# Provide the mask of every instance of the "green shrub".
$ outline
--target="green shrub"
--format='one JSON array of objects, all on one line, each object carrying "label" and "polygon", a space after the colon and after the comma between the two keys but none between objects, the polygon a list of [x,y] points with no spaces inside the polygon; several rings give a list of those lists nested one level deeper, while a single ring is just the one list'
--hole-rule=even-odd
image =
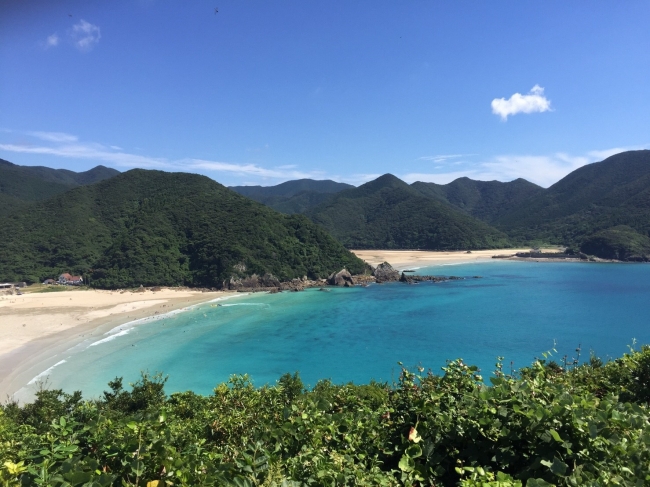
[{"label": "green shrub", "polygon": [[650,481],[649,373],[650,347],[642,347],[606,364],[593,357],[586,363],[537,361],[516,377],[501,372],[500,363],[488,387],[476,369],[460,360],[449,361],[440,374],[403,368],[397,384],[338,385],[323,380],[307,391],[297,373],[283,375],[275,386],[253,387],[249,376],[233,376],[228,383],[218,385],[211,396],[202,396],[189,392],[164,395],[165,378],[146,374],[127,391],[118,377],[99,400],[84,402],[79,394],[66,394],[61,391],[41,391],[32,405],[7,404],[0,409],[0,479],[4,485],[128,485],[343,486],[406,485],[507,487],[645,485]]}]

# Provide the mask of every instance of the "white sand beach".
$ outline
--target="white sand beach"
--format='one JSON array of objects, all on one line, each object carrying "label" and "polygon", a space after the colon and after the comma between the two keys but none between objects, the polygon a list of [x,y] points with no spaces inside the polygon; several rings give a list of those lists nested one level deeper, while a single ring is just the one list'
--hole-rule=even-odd
[{"label": "white sand beach", "polygon": [[4,401],[35,376],[54,364],[57,354],[89,336],[98,336],[119,325],[153,315],[166,313],[237,293],[230,292],[204,292],[187,289],[165,288],[155,292],[144,290],[139,292],[123,291],[77,290],[0,296],[0,400]]},{"label": "white sand beach", "polygon": [[[424,267],[428,266],[486,260],[490,260],[495,255],[513,255],[519,252],[527,252],[531,250],[529,246],[526,248],[504,249],[490,250],[476,250],[469,253],[466,251],[430,251],[408,250],[351,250],[355,255],[371,265],[375,266],[380,263],[387,262],[397,269],[402,270],[415,267]],[[541,250],[549,252],[558,251],[555,247]]]}]

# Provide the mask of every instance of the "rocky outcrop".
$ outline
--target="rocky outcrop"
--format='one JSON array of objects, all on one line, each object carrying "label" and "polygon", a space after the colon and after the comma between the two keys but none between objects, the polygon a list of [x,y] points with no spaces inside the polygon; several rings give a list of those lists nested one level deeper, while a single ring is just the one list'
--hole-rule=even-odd
[{"label": "rocky outcrop", "polygon": [[[409,276],[404,273],[402,273],[399,280],[404,283],[411,284],[415,284],[421,282],[441,282],[457,280],[463,280],[469,278],[454,276],[443,276],[421,275],[413,275]],[[482,276],[473,276],[472,279],[480,279]]]},{"label": "rocky outcrop", "polygon": [[242,278],[231,277],[228,281],[224,281],[223,288],[230,290],[265,290],[280,287],[282,283],[276,277],[271,274],[265,274],[259,277],[256,273],[250,276]]},{"label": "rocky outcrop", "polygon": [[241,278],[232,276],[229,280],[223,282],[222,289],[244,292],[260,292],[301,291],[307,288],[314,287],[319,287],[326,283],[324,279],[310,280],[305,276],[302,278],[295,278],[290,281],[281,281],[272,274],[267,274],[260,276],[254,274],[250,276]]},{"label": "rocky outcrop", "polygon": [[373,271],[373,275],[377,283],[397,281],[401,278],[400,277],[399,272],[392,267],[387,261],[378,265]]},{"label": "rocky outcrop", "polygon": [[343,269],[337,273],[334,273],[329,276],[327,280],[327,284],[335,286],[342,286],[349,287],[354,285],[354,282],[352,276],[346,269]]}]

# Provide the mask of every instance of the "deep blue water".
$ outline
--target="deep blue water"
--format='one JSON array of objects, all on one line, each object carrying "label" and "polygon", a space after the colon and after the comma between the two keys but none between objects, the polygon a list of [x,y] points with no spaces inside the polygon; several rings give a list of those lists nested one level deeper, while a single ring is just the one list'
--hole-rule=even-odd
[{"label": "deep blue water", "polygon": [[627,351],[634,338],[639,343],[650,343],[650,265],[491,262],[421,268],[420,274],[470,276],[481,275],[482,279],[408,285],[398,283],[321,292],[316,289],[298,293],[258,294],[221,301],[222,306],[208,304],[164,319],[130,328],[129,333],[87,348],[81,346],[50,372],[50,385],[70,391],[80,389],[87,395],[98,395],[112,378],[122,375],[127,383],[137,379],[141,370],[162,371],[169,376],[167,392],[191,389],[201,393],[210,393],[215,385],[233,374],[249,373],[256,385],[275,382],[283,373],[299,371],[305,383],[313,385],[325,377],[337,382],[393,381],[399,374],[398,360],[409,366],[420,364],[437,372],[446,360],[462,357],[466,362],[478,365],[486,378],[493,369],[496,356],[504,356],[506,371],[513,360],[515,369],[526,365],[556,344],[558,362],[565,353],[572,357],[580,344],[584,360],[592,350],[602,358],[617,357]]}]

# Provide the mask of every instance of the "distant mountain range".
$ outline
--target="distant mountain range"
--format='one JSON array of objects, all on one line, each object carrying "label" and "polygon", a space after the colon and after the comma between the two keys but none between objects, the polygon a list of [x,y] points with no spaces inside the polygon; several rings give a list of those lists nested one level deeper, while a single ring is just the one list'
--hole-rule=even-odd
[{"label": "distant mountain range", "polygon": [[330,195],[344,190],[354,188],[354,186],[329,180],[322,180],[300,179],[301,180],[288,181],[275,186],[264,187],[260,186],[234,186],[230,189],[283,213],[291,214],[296,213],[304,213],[309,209],[327,200]]},{"label": "distant mountain range", "polygon": [[510,182],[488,181],[478,181],[463,177],[445,185],[422,182],[416,182],[411,185],[426,196],[438,199],[486,223],[492,223],[511,210],[532,197],[543,193],[544,189],[532,183],[520,178]]},{"label": "distant mountain range", "polygon": [[389,173],[358,187],[331,181],[297,180],[270,187],[225,187],[205,177],[190,174],[137,170],[122,173],[100,166],[83,173],[39,167],[18,166],[0,159],[0,233],[4,245],[0,257],[0,280],[26,280],[32,282],[64,272],[87,275],[99,287],[175,284],[218,287],[228,278],[269,272],[280,278],[321,277],[346,265],[351,272],[363,272],[363,263],[344,249],[473,249],[546,244],[565,245],[599,257],[626,260],[650,260],[650,150],[625,152],[580,168],[546,190],[521,178],[507,183],[460,178],[446,185],[418,182],[409,185]]},{"label": "distant mountain range", "polygon": [[0,159],[0,216],[8,214],[28,202],[44,200],[78,186],[90,184],[107,179],[119,174],[119,171],[99,165],[88,171],[78,173],[63,169],[55,169],[39,166],[22,166]]},{"label": "distant mountain range", "polygon": [[[646,255],[650,259],[650,246],[645,250],[644,242],[650,235],[650,150],[621,152],[600,162],[583,166],[546,189],[522,179],[504,183],[496,181],[475,181],[468,178],[460,178],[446,185],[418,182],[408,185],[391,175],[385,175],[376,180],[353,189],[342,189],[334,194],[307,188],[300,194],[301,204],[288,208],[282,205],[295,196],[283,193],[281,188],[289,188],[293,182],[263,189],[277,198],[264,203],[286,213],[302,212],[326,228],[349,248],[489,248],[495,246],[533,244],[557,244],[579,248],[595,234],[617,227],[605,240],[612,244],[617,237],[620,241],[615,246],[599,251],[599,255],[626,255],[630,258]],[[635,232],[636,245],[626,248],[630,232]],[[463,220],[459,214],[471,217]]]},{"label": "distant mountain range", "polygon": [[421,192],[392,175],[388,174],[357,188],[348,189],[331,196],[328,200],[308,210],[306,215],[325,228],[348,248],[369,249],[373,248],[394,249],[463,249],[500,248],[509,246],[508,237],[500,231],[438,199],[424,196]]},{"label": "distant mountain range", "polygon": [[518,241],[537,239],[554,243],[577,244],[596,232],[620,225],[625,225],[646,236],[650,235],[650,150],[622,152],[599,162],[584,166],[574,171],[547,189],[512,207],[493,222],[496,227],[502,229]]}]

